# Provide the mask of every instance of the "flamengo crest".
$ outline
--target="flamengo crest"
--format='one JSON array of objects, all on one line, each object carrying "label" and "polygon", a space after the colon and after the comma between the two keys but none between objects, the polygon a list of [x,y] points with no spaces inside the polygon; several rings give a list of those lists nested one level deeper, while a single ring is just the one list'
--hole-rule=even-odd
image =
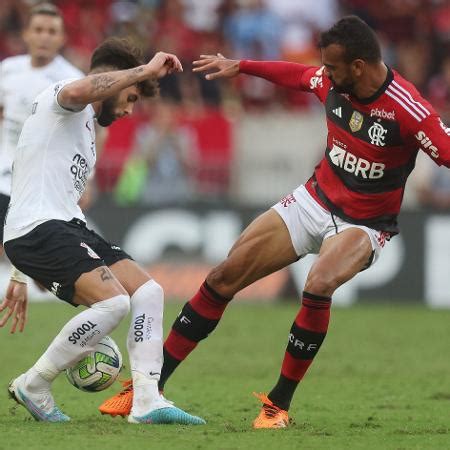
[{"label": "flamengo crest", "polygon": [[376,122],[369,128],[368,133],[371,140],[371,144],[379,146],[384,146],[386,145],[384,141],[386,134],[388,130],[384,128],[381,124],[380,124]]}]

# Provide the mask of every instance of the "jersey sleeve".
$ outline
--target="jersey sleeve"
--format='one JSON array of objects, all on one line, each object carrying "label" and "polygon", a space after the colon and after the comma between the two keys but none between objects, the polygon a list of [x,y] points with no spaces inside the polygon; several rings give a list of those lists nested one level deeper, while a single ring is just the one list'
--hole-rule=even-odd
[{"label": "jersey sleeve", "polygon": [[64,115],[71,114],[79,112],[79,110],[71,110],[60,105],[58,101],[58,94],[63,90],[65,86],[79,79],[80,78],[73,78],[69,79],[63,80],[54,84],[52,89],[53,95],[53,99],[51,107],[53,111],[58,114],[62,114]]},{"label": "jersey sleeve", "polygon": [[439,165],[443,165],[450,168],[450,129],[442,121],[438,115],[434,113],[421,122],[416,124],[413,130],[414,136],[418,143],[420,149],[426,153]]},{"label": "jersey sleeve", "polygon": [[325,101],[331,83],[324,73],[324,67],[310,66],[296,63],[280,61],[261,61],[241,60],[239,66],[240,73],[261,77],[269,81],[284,87],[290,88],[313,93],[318,97],[321,102]]}]

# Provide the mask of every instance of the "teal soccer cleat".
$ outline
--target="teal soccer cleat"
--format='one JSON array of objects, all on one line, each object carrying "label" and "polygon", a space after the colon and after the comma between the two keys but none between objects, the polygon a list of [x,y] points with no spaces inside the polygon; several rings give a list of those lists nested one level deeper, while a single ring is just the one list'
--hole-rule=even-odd
[{"label": "teal soccer cleat", "polygon": [[9,395],[19,404],[25,407],[35,420],[45,422],[51,422],[55,423],[62,422],[69,422],[71,418],[66,415],[56,406],[50,393],[38,401],[40,402],[33,401],[27,393],[23,386],[22,387],[24,374],[11,381],[8,387]]},{"label": "teal soccer cleat", "polygon": [[153,410],[142,416],[138,416],[128,415],[128,422],[133,423],[158,424],[170,424],[193,425],[201,425],[206,424],[205,420],[199,417],[191,415],[180,409],[174,406],[169,407],[165,407]]}]

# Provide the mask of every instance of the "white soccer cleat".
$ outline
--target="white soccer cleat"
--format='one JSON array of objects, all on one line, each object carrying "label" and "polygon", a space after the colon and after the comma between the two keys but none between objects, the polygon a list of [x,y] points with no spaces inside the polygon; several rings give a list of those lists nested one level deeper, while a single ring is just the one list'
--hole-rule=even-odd
[{"label": "white soccer cleat", "polygon": [[38,394],[33,394],[27,391],[25,387],[25,376],[27,375],[23,374],[10,382],[8,389],[9,395],[19,404],[25,407],[28,411],[37,421],[50,422],[68,422],[71,418],[66,415],[55,405],[54,400],[50,392]]}]

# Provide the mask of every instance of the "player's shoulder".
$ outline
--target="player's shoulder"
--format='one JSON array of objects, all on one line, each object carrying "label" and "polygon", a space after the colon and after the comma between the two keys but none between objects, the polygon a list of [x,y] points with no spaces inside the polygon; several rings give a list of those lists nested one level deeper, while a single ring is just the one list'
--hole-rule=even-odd
[{"label": "player's shoulder", "polygon": [[401,117],[405,120],[413,120],[419,122],[421,122],[435,113],[435,112],[431,104],[425,99],[414,85],[403,77],[397,72],[393,70],[393,76],[392,80],[387,87],[385,93],[390,98],[397,113],[396,116]]},{"label": "player's shoulder", "polygon": [[18,55],[5,58],[1,62],[2,71],[3,75],[10,73],[16,73],[23,70],[25,67],[29,67],[30,63],[30,57],[27,53],[22,55]]},{"label": "player's shoulder", "polygon": [[61,55],[57,55],[55,59],[55,65],[58,69],[59,74],[61,75],[61,79],[64,78],[81,78],[85,76],[83,72],[76,67]]},{"label": "player's shoulder", "polygon": [[42,100],[46,98],[50,98],[52,99],[57,96],[57,95],[62,88],[66,85],[70,83],[79,79],[80,78],[74,77],[69,77],[71,78],[67,78],[60,80],[56,81],[49,85],[36,97],[36,101],[38,101]]}]

